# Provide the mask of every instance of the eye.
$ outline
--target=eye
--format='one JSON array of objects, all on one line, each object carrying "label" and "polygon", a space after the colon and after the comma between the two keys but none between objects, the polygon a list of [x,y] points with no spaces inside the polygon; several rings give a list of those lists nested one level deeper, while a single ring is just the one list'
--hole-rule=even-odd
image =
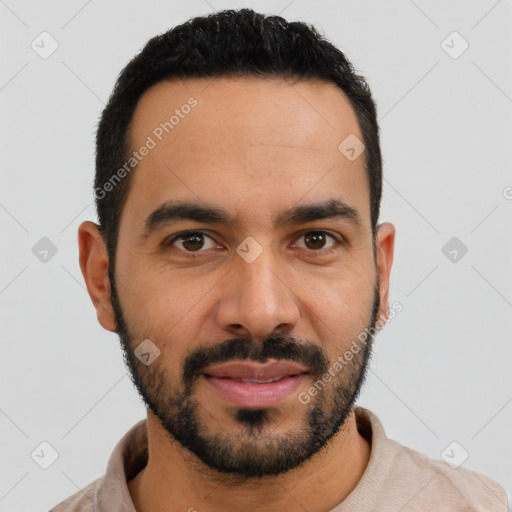
[{"label": "eye", "polygon": [[[192,231],[188,232],[184,232],[168,239],[164,243],[165,246],[173,246],[185,252],[191,253],[204,252],[202,249],[208,249],[216,246],[212,238],[200,231]],[[210,247],[207,246],[206,240],[210,241]]]},{"label": "eye", "polygon": [[[211,237],[202,231],[186,231],[170,237],[163,242],[163,247],[170,247],[188,257],[195,257],[208,249],[219,247]],[[302,234],[298,240],[304,240],[303,244],[293,245],[296,247],[310,251],[314,254],[325,255],[335,251],[339,245],[343,245],[343,241],[339,240],[333,235],[325,231],[319,230],[311,230]],[[329,238],[331,242],[329,245]]]},{"label": "eye", "polygon": [[[331,249],[340,243],[334,236],[324,231],[320,231],[310,231],[305,233],[299,238],[304,240],[305,245],[302,248],[308,249],[317,252],[324,250],[328,253],[332,251],[328,250]],[[329,238],[334,242],[326,247],[326,242],[327,244]]]}]

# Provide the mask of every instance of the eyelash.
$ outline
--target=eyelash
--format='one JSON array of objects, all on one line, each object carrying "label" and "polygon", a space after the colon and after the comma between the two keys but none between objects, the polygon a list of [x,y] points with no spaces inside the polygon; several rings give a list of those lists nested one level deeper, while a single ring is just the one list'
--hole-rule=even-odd
[{"label": "eyelash", "polygon": [[[301,238],[308,234],[316,234],[320,233],[326,235],[334,240],[335,244],[326,249],[314,250],[302,249],[311,252],[310,257],[327,256],[339,250],[342,246],[346,245],[345,241],[340,237],[339,239],[327,231],[323,230],[310,230],[302,233],[298,238]],[[164,240],[163,245],[166,248],[171,248],[175,242],[181,238],[185,238],[188,236],[198,234],[211,239],[213,242],[213,238],[203,231],[194,230],[190,231],[185,231],[172,236]],[[180,249],[177,249],[186,257],[193,259],[200,257],[201,252],[207,252],[203,250],[195,251],[188,251]]]}]

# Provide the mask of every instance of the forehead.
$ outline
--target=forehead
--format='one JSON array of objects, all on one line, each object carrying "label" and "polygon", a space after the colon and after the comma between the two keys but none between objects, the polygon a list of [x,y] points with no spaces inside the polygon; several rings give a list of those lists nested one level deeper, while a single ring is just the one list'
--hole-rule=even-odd
[{"label": "forehead", "polygon": [[141,97],[133,115],[129,136],[131,150],[141,154],[132,177],[126,205],[127,210],[136,210],[140,216],[146,215],[159,204],[174,199],[192,199],[248,210],[254,204],[262,214],[265,209],[274,211],[285,202],[315,201],[336,196],[355,206],[363,219],[369,218],[369,190],[366,177],[364,153],[355,160],[348,159],[339,147],[348,136],[363,140],[357,117],[348,99],[338,87],[328,82],[304,80],[291,82],[283,79],[246,77],[173,80],[161,82],[152,87]]}]

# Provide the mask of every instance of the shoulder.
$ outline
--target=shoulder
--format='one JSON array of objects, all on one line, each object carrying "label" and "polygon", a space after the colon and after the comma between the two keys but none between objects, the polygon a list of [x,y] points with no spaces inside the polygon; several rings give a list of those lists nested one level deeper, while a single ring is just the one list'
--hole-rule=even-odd
[{"label": "shoulder", "polygon": [[397,444],[395,464],[397,469],[401,474],[402,486],[412,492],[409,508],[405,507],[403,512],[407,510],[426,510],[434,504],[439,504],[436,509],[449,511],[462,510],[469,512],[507,512],[507,495],[505,491],[497,482],[482,474],[463,467],[453,468],[443,461],[430,458],[417,451],[392,441]]},{"label": "shoulder", "polygon": [[101,477],[92,482],[84,488],[66,499],[54,507],[48,512],[95,512],[94,499],[96,489],[103,477]]},{"label": "shoulder", "polygon": [[430,458],[424,454],[387,437],[383,427],[377,416],[366,408],[356,408],[356,416],[360,433],[371,442],[372,447],[369,463],[361,480],[352,495],[348,497],[347,503],[351,506],[346,510],[354,510],[364,508],[368,510],[412,512],[422,511],[451,512],[459,511],[470,512],[507,512],[507,494],[503,488],[489,477],[465,467],[453,467],[441,460]]}]

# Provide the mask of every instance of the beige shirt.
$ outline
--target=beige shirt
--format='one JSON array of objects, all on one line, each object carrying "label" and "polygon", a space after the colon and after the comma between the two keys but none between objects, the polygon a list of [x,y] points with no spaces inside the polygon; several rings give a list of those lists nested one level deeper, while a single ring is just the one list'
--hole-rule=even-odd
[{"label": "beige shirt", "polygon": [[[507,512],[507,498],[505,490],[498,484],[486,476],[461,467],[454,469],[443,461],[434,460],[387,437],[378,417],[367,409],[357,407],[355,411],[359,431],[371,444],[370,460],[361,479],[347,498],[329,512],[455,512]],[[108,461],[106,474],[55,507],[49,512],[131,512],[135,511],[128,489],[127,482],[135,477],[147,464],[147,441],[146,420],[141,420],[126,433],[116,446]]]}]

